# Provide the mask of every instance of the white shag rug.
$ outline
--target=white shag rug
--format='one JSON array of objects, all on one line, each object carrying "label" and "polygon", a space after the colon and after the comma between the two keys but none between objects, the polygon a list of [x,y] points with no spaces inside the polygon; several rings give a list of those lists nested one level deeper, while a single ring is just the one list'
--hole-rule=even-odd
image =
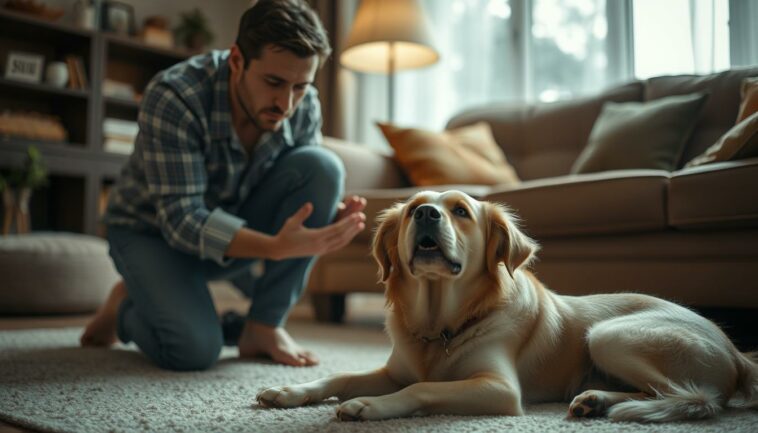
[{"label": "white shag rug", "polygon": [[730,409],[716,419],[706,421],[649,425],[629,423],[612,423],[604,419],[574,421],[566,420],[567,404],[547,404],[527,407],[524,417],[487,417],[437,416],[354,423],[337,421],[334,416],[336,400],[296,409],[262,409],[253,403],[257,391],[270,386],[306,382],[338,371],[365,370],[382,365],[390,351],[388,340],[380,330],[298,323],[288,327],[296,339],[319,355],[322,362],[320,366],[309,368],[292,368],[264,362],[242,361],[236,358],[236,349],[226,349],[215,368],[202,372],[179,373],[161,370],[154,366],[131,345],[108,349],[79,349],[77,342],[81,328],[0,332],[0,419],[31,429],[58,432],[412,432],[634,432],[689,433],[712,432],[758,432],[758,411]]}]

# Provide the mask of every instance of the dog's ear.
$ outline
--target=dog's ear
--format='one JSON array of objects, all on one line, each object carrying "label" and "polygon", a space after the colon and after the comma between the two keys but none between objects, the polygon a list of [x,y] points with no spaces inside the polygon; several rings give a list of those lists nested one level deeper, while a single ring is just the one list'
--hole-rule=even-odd
[{"label": "dog's ear", "polygon": [[513,277],[515,270],[524,265],[528,266],[539,248],[538,244],[519,230],[517,226],[509,217],[509,211],[502,204],[484,203],[486,212],[487,224],[486,243],[487,265],[488,271],[494,275],[498,272],[498,266],[501,262],[505,264],[509,274]]},{"label": "dog's ear", "polygon": [[380,268],[382,282],[386,282],[392,272],[397,269],[399,261],[398,245],[399,229],[403,208],[402,204],[396,204],[393,207],[386,209],[379,214],[376,219],[378,227],[373,239],[372,248],[372,254]]}]

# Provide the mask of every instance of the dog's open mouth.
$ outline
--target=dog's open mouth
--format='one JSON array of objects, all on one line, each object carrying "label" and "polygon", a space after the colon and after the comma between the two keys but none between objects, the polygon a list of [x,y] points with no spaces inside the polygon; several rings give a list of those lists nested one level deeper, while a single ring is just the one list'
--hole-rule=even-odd
[{"label": "dog's open mouth", "polygon": [[411,267],[413,270],[413,265],[418,261],[422,263],[426,263],[438,261],[444,263],[451,273],[455,275],[459,274],[461,272],[462,268],[461,264],[450,259],[446,256],[436,240],[432,236],[425,235],[418,240],[415,247],[413,256],[411,260]]}]

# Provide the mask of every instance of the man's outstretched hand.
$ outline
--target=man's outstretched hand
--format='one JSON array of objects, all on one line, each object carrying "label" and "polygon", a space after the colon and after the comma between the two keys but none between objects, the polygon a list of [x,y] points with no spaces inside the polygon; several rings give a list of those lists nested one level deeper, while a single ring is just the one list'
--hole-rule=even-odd
[{"label": "man's outstretched hand", "polygon": [[365,209],[367,202],[365,198],[354,195],[345,198],[343,202],[338,205],[337,214],[335,218],[335,223],[346,217],[354,213],[361,212]]},{"label": "man's outstretched hand", "polygon": [[345,246],[361,231],[365,228],[366,215],[362,212],[366,205],[366,201],[363,197],[351,196],[340,203],[335,221],[327,226],[315,229],[307,228],[303,224],[313,211],[312,203],[307,203],[286,220],[285,224],[273,238],[273,244],[269,255],[271,259],[280,260],[289,258],[321,255],[338,250]]}]

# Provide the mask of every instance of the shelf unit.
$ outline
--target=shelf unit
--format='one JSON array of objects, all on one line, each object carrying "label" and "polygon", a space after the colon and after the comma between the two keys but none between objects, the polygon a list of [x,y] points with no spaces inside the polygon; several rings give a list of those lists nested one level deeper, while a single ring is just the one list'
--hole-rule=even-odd
[{"label": "shelf unit", "polygon": [[[129,120],[136,120],[140,104],[135,100],[104,96],[100,84],[107,78],[131,84],[137,92],[142,92],[149,81],[157,72],[189,57],[188,53],[182,50],[149,46],[136,39],[96,30],[88,30],[64,24],[42,20],[25,14],[0,9],[0,76],[4,77],[6,59],[10,50],[39,54],[45,57],[45,67],[49,61],[62,61],[68,54],[83,58],[89,85],[87,89],[58,88],[44,83],[35,84],[0,78],[0,112],[7,110],[33,111],[58,116],[68,132],[68,142],[49,142],[9,137],[0,135],[0,168],[8,168],[21,165],[30,144],[38,147],[49,172],[49,184],[33,193],[31,205],[32,230],[61,230],[92,234],[103,234],[99,224],[103,203],[103,194],[116,179],[128,156],[103,151],[103,121],[107,117]],[[3,210],[0,205],[0,221]]]}]

